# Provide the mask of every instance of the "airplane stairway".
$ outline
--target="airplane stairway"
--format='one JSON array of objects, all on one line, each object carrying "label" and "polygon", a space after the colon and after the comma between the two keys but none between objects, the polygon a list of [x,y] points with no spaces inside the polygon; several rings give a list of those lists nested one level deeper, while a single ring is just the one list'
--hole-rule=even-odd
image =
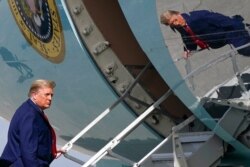
[{"label": "airplane stairway", "polygon": [[[128,88],[124,88],[125,91],[120,98],[116,101],[89,124],[63,147],[67,153],[63,155],[79,164],[83,167],[95,166],[98,162],[107,155],[109,155],[127,163],[130,167],[164,167],[168,166],[181,167],[214,167],[220,165],[220,161],[228,150],[229,145],[220,138],[214,133],[219,129],[224,130],[236,139],[248,128],[249,122],[248,113],[242,106],[247,109],[249,108],[247,101],[242,105],[242,100],[238,101],[234,100],[230,101],[226,99],[216,99],[208,97],[201,99],[200,104],[205,104],[210,103],[223,106],[227,106],[229,108],[219,118],[212,115],[211,119],[217,123],[213,131],[204,128],[203,131],[189,131],[187,126],[195,121],[201,121],[203,120],[196,120],[194,115],[172,128],[172,130],[165,139],[139,161],[138,162],[134,162],[111,151],[130,133],[138,126],[165,100],[175,92],[177,97],[176,89],[185,82],[192,79],[195,76],[208,69],[215,64],[219,63],[228,59],[232,60],[233,70],[238,80],[239,86],[244,92],[248,91],[241,77],[241,73],[236,62],[236,55],[238,50],[249,46],[250,44],[245,45],[237,48],[233,48],[228,52],[216,58],[209,61],[193,70],[188,72],[186,76],[179,82],[174,85],[149,107],[123,130],[112,139],[89,159],[85,162],[69,155],[68,153],[73,146],[75,142],[79,139],[88,131],[102,119],[112,111],[119,103],[123,102],[125,98],[131,98],[129,95],[138,82],[139,78],[147,69],[152,64],[149,64],[145,67]],[[94,50],[95,56],[104,51],[110,43],[105,42],[97,45]],[[157,61],[153,61],[149,53],[148,57],[158,72],[165,72],[162,68],[158,66]],[[74,7],[74,17],[80,18],[80,8]],[[87,31],[82,33],[87,36],[92,30],[92,26],[83,28]],[[149,52],[154,54],[154,48],[151,52],[151,47]],[[164,79],[168,75],[162,75]],[[214,112],[220,112],[216,108]],[[153,57],[158,59],[158,56],[151,56]],[[114,78],[110,77],[111,82]],[[203,126],[203,122],[199,123]]]},{"label": "airplane stairway", "polygon": [[[86,162],[84,162],[73,157],[66,153],[66,157],[78,163],[84,167],[94,166],[97,162],[105,156],[108,155],[112,156],[128,164],[128,166],[135,167],[201,167],[199,166],[208,167],[215,167],[220,165],[221,159],[224,155],[228,148],[228,144],[221,139],[214,133],[211,131],[192,132],[186,131],[186,127],[191,123],[195,121],[196,119],[194,115],[190,117],[183,122],[174,127],[168,137],[167,137],[160,143],[157,146],[138,162],[134,162],[112,152],[112,149],[116,147],[125,136],[134,129],[134,127],[141,123],[141,121],[146,115],[150,113],[150,108],[141,116],[140,116],[105,146],[93,156]],[[248,127],[248,112],[236,108],[230,107],[221,118],[217,120],[217,125],[228,131],[233,136],[236,138]],[[164,94],[165,99],[169,94]],[[232,126],[232,122],[234,122],[234,126]]]},{"label": "airplane stairway", "polygon": [[224,152],[223,144],[222,140],[215,135],[211,132],[194,132],[190,133],[178,133],[174,134],[172,138],[173,152],[161,153],[156,153],[151,155],[150,159],[141,166],[144,167],[187,167],[213,166],[217,166],[220,161],[220,158],[223,156]]},{"label": "airplane stairway", "polygon": [[[228,150],[228,144],[218,137],[211,131],[206,131],[204,132],[191,132],[187,133],[177,132],[173,132],[171,140],[165,141],[158,146],[142,160],[135,164],[134,167],[142,166],[143,167],[161,167],[166,166],[173,167],[210,167],[219,166],[221,159]],[[218,106],[212,108],[210,113],[214,120],[217,120],[218,129],[221,128],[226,131],[236,139],[238,139],[249,126],[249,113],[247,112],[250,108],[249,98],[244,98],[240,97],[234,98],[226,98],[222,99],[220,96],[222,91],[229,90],[228,86],[220,85],[212,93],[218,93],[217,98],[212,98],[211,91],[208,97],[201,98],[200,103],[204,105],[205,109],[208,106]],[[211,65],[227,59],[227,58],[231,58],[233,69],[235,73],[235,77],[238,82],[234,84],[239,87],[240,93],[248,97],[249,95],[249,89],[246,84],[244,76],[249,74],[240,72],[236,60],[237,50],[241,48],[234,48],[233,51],[228,52],[200,67],[193,71],[189,71],[187,76],[183,79],[189,79],[210,67]],[[248,141],[244,143],[242,140],[242,144],[249,145]],[[246,43],[246,46],[242,46],[242,48],[250,45]],[[168,145],[173,145],[170,149]],[[223,111],[226,107],[226,111]]]},{"label": "airplane stairway", "polygon": [[[238,99],[227,99],[211,98],[212,96],[202,97],[199,102],[206,108],[206,104],[212,104],[228,108],[222,112],[219,108],[212,108],[212,113],[210,113],[211,117],[206,119],[212,119],[211,121],[217,122],[212,132],[206,128],[202,131],[189,131],[187,126],[195,121],[197,121],[203,126],[202,120],[195,119],[195,115],[193,115],[177,125],[173,127],[171,133],[160,143],[139,161],[138,162],[134,162],[111,151],[130,133],[138,126],[165,100],[174,92],[170,89],[166,92],[131,123],[100,150],[88,160],[84,162],[69,155],[68,152],[73,146],[73,144],[98,122],[108,114],[117,105],[124,100],[124,98],[129,97],[130,92],[137,83],[139,79],[148,68],[150,66],[150,62],[141,72],[130,86],[119,99],[102,113],[70,141],[63,147],[67,152],[64,156],[78,163],[84,167],[94,166],[100,160],[107,155],[109,155],[121,160],[128,164],[128,166],[139,167],[185,167],[214,167],[220,165],[221,160],[230,147],[227,143],[228,141],[224,141],[215,134],[221,134],[217,131],[221,130],[234,137],[236,140],[243,135],[249,126],[250,115],[248,111],[250,107],[246,99],[236,98]],[[229,57],[233,57],[237,55],[230,52],[216,59],[193,71],[186,76],[183,81],[188,79],[197,73],[207,68],[212,64]],[[245,86],[244,81],[241,74],[238,70],[236,63],[233,63],[236,78],[241,89],[244,94],[247,94],[247,90]],[[247,140],[246,143],[242,142],[242,144],[250,145]],[[209,112],[209,108],[205,110]]]},{"label": "airplane stairway", "polygon": [[[212,131],[194,132],[180,132],[178,131],[193,120],[187,120],[184,122],[184,126],[181,124],[174,128],[170,138],[167,138],[146,156],[140,161],[134,164],[133,167],[164,167],[201,167],[199,166],[208,167],[215,167],[220,165],[221,160],[228,149],[228,145],[214,133]],[[218,121],[217,124],[229,132],[233,136],[236,138],[247,128],[249,123],[248,118],[248,111],[230,107],[225,113]],[[233,123],[234,126],[232,126],[232,121]]]}]

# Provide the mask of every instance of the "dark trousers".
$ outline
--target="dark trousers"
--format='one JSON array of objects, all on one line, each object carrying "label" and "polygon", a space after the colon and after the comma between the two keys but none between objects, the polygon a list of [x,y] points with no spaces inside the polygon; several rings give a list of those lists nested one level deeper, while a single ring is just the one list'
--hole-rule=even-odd
[{"label": "dark trousers", "polygon": [[0,167],[10,167],[10,166],[12,163],[10,161],[6,160],[0,158]]}]

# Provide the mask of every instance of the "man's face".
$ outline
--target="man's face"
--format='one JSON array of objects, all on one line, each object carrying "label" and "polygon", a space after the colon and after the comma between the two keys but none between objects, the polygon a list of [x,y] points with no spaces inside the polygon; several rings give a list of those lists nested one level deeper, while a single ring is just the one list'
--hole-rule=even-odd
[{"label": "man's face", "polygon": [[169,25],[173,27],[179,27],[187,25],[186,24],[186,23],[182,16],[180,15],[172,15],[170,19],[169,20]]},{"label": "man's face", "polygon": [[53,95],[53,89],[48,87],[43,87],[45,88],[41,88],[36,92],[34,92],[33,97],[35,103],[43,110],[49,108],[51,104]]}]

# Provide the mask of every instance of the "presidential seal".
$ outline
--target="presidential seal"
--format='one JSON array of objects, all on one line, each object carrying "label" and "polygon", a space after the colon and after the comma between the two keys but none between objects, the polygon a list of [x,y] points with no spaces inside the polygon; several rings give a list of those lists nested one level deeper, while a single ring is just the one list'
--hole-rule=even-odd
[{"label": "presidential seal", "polygon": [[54,63],[59,63],[63,61],[64,57],[65,48],[64,39],[61,22],[60,19],[55,2],[54,0],[8,0],[12,13],[22,33],[28,42],[45,58],[50,61]]}]

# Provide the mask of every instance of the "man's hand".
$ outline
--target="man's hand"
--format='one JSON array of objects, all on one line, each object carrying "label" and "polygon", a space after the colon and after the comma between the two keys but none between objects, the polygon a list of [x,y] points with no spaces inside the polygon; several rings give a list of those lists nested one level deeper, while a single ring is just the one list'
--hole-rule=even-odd
[{"label": "man's hand", "polygon": [[188,50],[184,51],[184,56],[183,54],[184,59],[188,59],[191,55],[190,53],[192,53]]},{"label": "man's hand", "polygon": [[66,150],[65,150],[61,148],[57,150],[57,154],[56,159],[60,157],[61,155],[66,153]]}]

